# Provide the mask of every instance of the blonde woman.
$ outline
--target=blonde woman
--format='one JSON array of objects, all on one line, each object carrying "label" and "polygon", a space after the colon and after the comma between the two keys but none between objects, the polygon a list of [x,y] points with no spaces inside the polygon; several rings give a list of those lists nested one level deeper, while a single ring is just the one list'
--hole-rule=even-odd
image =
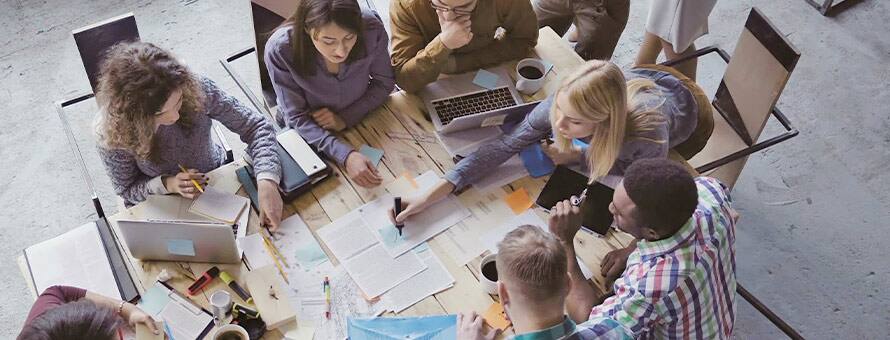
[{"label": "blonde woman", "polygon": [[[110,49],[102,66],[96,95],[100,108],[96,124],[99,151],[115,191],[128,207],[144,200],[151,194],[177,194],[187,198],[193,198],[200,194],[191,182],[207,183],[205,173],[222,165],[225,158],[222,147],[211,139],[212,120],[218,121],[241,137],[253,162],[257,175],[261,222],[276,229],[281,219],[282,201],[277,189],[280,178],[280,164],[274,149],[274,133],[269,121],[224,92],[208,79],[194,74],[168,52],[150,43],[135,42],[119,44]],[[180,169],[180,165],[188,169],[183,173]]]},{"label": "blonde woman", "polygon": [[[486,170],[496,167],[526,147],[554,135],[556,140],[555,146],[545,146],[545,151],[557,163],[581,162],[586,168],[592,181],[607,175],[621,176],[626,168],[636,160],[646,158],[665,158],[672,147],[687,159],[702,149],[712,129],[711,113],[707,99],[699,87],[672,69],[655,67],[635,68],[624,73],[614,64],[606,61],[594,60],[588,62],[566,78],[559,90],[536,107],[514,130],[483,146],[460,161],[453,169],[446,173],[443,180],[425,193],[402,200],[404,206],[396,221],[401,222],[456,190],[460,190],[486,175]],[[576,149],[573,145],[574,138],[590,144],[586,150]]]}]

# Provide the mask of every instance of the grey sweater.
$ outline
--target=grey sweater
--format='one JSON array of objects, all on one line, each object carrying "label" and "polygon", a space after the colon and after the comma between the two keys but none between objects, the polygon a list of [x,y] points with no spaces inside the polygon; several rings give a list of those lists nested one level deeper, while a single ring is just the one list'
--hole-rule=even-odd
[{"label": "grey sweater", "polygon": [[[623,176],[625,170],[635,159],[667,157],[669,149],[688,139],[697,125],[698,109],[692,93],[676,78],[668,73],[647,69],[632,69],[625,72],[625,78],[629,80],[639,78],[649,79],[655,82],[655,89],[642,94],[642,105],[654,108],[664,116],[666,123],[656,126],[653,130],[641,132],[640,135],[627,137],[620,150],[617,158],[608,175]],[[456,164],[454,168],[445,174],[445,179],[454,184],[457,190],[475,182],[487,174],[486,169],[491,169],[501,164],[526,147],[539,142],[544,138],[551,136],[552,130],[549,115],[554,99],[552,95],[543,101],[510,132],[505,134],[481,147]],[[580,161],[581,166],[586,167],[586,161]],[[581,157],[586,160],[586,150]],[[659,143],[652,141],[664,141]]]},{"label": "grey sweater", "polygon": [[222,146],[215,143],[212,138],[212,120],[216,120],[232,131],[240,135],[241,140],[247,144],[247,153],[251,157],[259,179],[269,179],[277,183],[280,178],[280,163],[273,148],[275,144],[274,131],[268,120],[223,91],[212,81],[206,78],[200,78],[201,85],[205,94],[204,112],[189,113],[192,120],[192,127],[188,130],[177,124],[159,127],[154,136],[159,154],[160,161],[156,163],[145,159],[139,159],[132,151],[120,149],[106,149],[100,146],[99,152],[116,193],[123,198],[126,206],[130,206],[145,200],[149,194],[167,194],[161,176],[174,175],[180,171],[179,164],[186,168],[193,168],[205,173],[218,167],[225,162],[225,154]]}]

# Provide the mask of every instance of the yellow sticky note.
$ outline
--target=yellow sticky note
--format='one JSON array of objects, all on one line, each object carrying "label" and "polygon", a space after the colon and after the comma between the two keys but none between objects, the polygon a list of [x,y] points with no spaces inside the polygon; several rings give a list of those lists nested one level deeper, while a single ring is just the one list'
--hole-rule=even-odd
[{"label": "yellow sticky note", "polygon": [[487,324],[493,328],[503,331],[511,326],[511,321],[508,320],[506,314],[502,305],[498,302],[494,302],[486,311],[483,315],[483,317]]},{"label": "yellow sticky note", "polygon": [[521,188],[504,197],[504,200],[512,210],[515,214],[519,215],[531,207],[533,203],[528,193],[525,188]]}]

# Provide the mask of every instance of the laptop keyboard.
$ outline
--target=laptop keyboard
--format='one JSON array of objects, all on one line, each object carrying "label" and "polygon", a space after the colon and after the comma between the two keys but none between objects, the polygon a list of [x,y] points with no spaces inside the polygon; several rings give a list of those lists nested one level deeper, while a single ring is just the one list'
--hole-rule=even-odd
[{"label": "laptop keyboard", "polygon": [[454,97],[433,101],[431,103],[435,109],[440,119],[443,126],[448,124],[456,118],[474,114],[481,113],[517,105],[508,87],[501,87],[490,90],[482,91]]}]

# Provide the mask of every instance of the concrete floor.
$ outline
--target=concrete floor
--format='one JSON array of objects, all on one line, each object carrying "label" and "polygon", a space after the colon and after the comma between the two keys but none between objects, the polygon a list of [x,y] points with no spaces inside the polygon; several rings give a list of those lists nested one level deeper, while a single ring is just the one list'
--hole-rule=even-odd
[{"label": "concrete floor", "polygon": [[[885,226],[890,217],[890,101],[890,22],[890,1],[866,0],[831,18],[822,17],[802,0],[721,0],[711,15],[711,34],[697,41],[699,46],[718,44],[731,51],[751,5],[759,7],[790,38],[803,55],[778,104],[802,132],[792,140],[751,157],[732,195],[743,218],[738,228],[737,256],[738,280],[807,338],[888,338],[890,318],[890,271],[884,250],[890,239]],[[52,103],[89,89],[70,30],[129,11],[135,12],[143,39],[173,50],[197,72],[207,75],[234,93],[239,93],[216,60],[252,42],[247,1],[197,0],[117,1],[5,0],[0,3],[0,161],[0,276],[0,325],[0,338],[14,338],[33,300],[14,260],[26,246],[52,237],[96,217]],[[89,114],[96,106],[89,102],[71,111],[94,180],[108,210],[113,211],[115,201],[90,143]],[[637,0],[632,3],[632,16],[614,59],[623,67],[630,64],[640,43],[649,0]],[[739,302],[735,334],[739,338],[777,338],[783,335],[748,304]],[[699,77],[702,84],[713,89],[723,71],[714,59],[702,59]],[[242,66],[247,78],[256,79],[249,62]],[[769,125],[766,133],[778,133],[778,127]]]}]

